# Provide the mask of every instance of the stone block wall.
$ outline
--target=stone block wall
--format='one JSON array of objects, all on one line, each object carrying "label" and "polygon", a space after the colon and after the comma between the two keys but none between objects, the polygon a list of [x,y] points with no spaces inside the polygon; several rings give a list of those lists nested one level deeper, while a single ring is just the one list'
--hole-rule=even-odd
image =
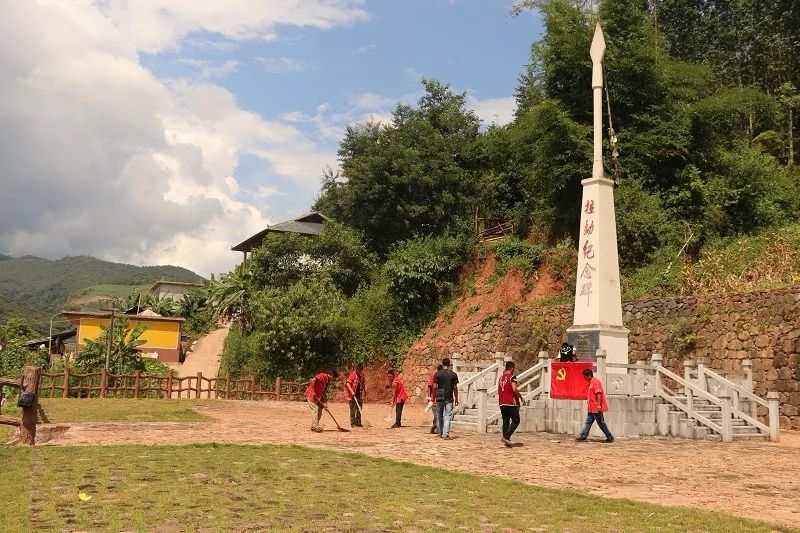
[{"label": "stone block wall", "polygon": [[[702,358],[709,368],[738,372],[743,359],[751,359],[753,366],[754,392],[764,398],[769,390],[780,393],[782,427],[800,429],[800,286],[736,294],[649,299],[623,303],[623,321],[630,330],[629,345],[629,361],[648,360],[654,351],[664,355],[664,365],[682,375],[684,360]],[[546,305],[531,303],[513,307],[462,327],[454,334],[440,335],[440,329],[435,326],[426,331],[410,348],[406,358],[405,370],[412,394],[424,398],[425,383],[430,372],[441,358],[458,351],[464,361],[492,360],[494,352],[501,351],[514,358],[520,367],[525,368],[536,362],[540,348],[555,355],[572,320],[572,305]]]}]

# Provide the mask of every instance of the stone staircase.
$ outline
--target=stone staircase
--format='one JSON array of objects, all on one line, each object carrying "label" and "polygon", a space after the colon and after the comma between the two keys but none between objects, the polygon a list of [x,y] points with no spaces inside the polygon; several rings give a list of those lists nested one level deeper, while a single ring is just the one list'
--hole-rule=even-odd
[{"label": "stone staircase", "polygon": [[[689,417],[683,410],[670,405],[669,415],[669,434],[691,439],[700,439],[722,441],[722,434],[703,424],[696,419]],[[732,418],[731,425],[733,439],[745,439],[752,438],[763,439],[767,436],[759,428],[744,419]],[[721,407],[707,400],[693,400],[693,411],[717,425],[722,426],[723,415]],[[679,395],[675,398],[685,406],[688,400],[687,395]]]}]

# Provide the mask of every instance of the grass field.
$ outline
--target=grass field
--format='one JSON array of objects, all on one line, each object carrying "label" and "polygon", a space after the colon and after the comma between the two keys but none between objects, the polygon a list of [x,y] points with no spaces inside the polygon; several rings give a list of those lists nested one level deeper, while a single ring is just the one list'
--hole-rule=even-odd
[{"label": "grass field", "polygon": [[[53,530],[119,531],[124,530],[194,531],[279,530],[316,531],[432,531],[721,531],[775,531],[768,525],[716,513],[591,496],[528,486],[517,482],[453,472],[364,456],[290,446],[162,446],[0,448],[0,463],[7,466],[0,474],[0,484],[10,489],[0,501],[0,531]],[[92,499],[81,501],[81,491]]]},{"label": "grass field", "polygon": [[[154,400],[78,399],[50,399],[44,398],[39,400],[45,418],[40,417],[40,423],[57,423],[95,421],[150,422],[199,422],[211,420],[207,416],[196,412],[192,408],[210,401],[198,400]],[[14,427],[0,425],[0,443],[6,442],[12,437]],[[3,410],[3,414],[12,415],[19,414],[19,410],[14,406],[6,406]]]}]

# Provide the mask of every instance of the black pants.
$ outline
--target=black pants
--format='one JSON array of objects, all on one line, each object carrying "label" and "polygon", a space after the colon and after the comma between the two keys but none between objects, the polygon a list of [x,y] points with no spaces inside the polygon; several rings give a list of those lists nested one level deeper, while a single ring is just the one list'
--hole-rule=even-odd
[{"label": "black pants", "polygon": [[520,410],[519,406],[502,405],[500,408],[503,422],[502,429],[503,438],[510,439],[513,434],[516,430],[520,423]]},{"label": "black pants", "polygon": [[405,401],[401,402],[397,402],[395,405],[395,411],[396,415],[395,426],[401,426],[402,413]]},{"label": "black pants", "polygon": [[363,400],[354,397],[349,403],[350,409],[350,422],[352,427],[359,427],[362,425],[361,416],[359,409],[363,404]]}]

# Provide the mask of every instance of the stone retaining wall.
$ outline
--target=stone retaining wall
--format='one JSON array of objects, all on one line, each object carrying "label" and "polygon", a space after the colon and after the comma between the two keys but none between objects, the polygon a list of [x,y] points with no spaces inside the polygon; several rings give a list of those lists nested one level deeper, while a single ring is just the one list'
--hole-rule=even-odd
[{"label": "stone retaining wall", "polygon": [[[754,392],[764,398],[769,390],[780,392],[782,428],[800,429],[800,287],[737,294],[650,299],[623,303],[623,321],[630,330],[629,361],[648,360],[653,352],[663,353],[665,366],[682,375],[684,360],[702,358],[710,369],[739,371],[742,359],[751,359],[753,366]],[[444,337],[437,326],[429,329],[412,345],[406,357],[405,370],[412,393],[424,398],[425,383],[430,371],[442,357],[459,352],[463,361],[490,360],[496,350],[512,356],[523,369],[536,362],[540,348],[555,355],[572,320],[572,304],[548,306],[534,303],[512,308],[464,326],[457,333]]]}]

